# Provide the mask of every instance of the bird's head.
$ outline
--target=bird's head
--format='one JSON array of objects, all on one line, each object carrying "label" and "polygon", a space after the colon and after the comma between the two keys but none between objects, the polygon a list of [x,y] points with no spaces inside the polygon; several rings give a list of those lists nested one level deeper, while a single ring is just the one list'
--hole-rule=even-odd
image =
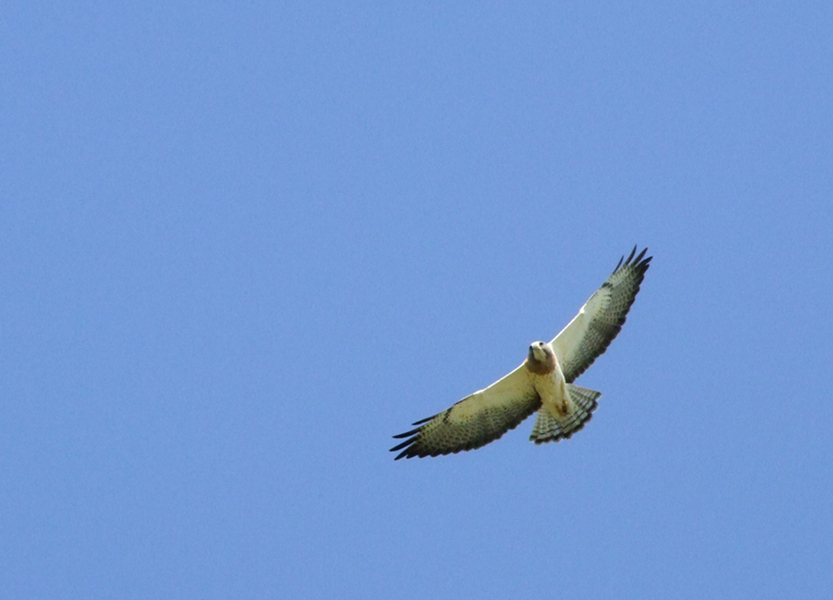
[{"label": "bird's head", "polygon": [[555,354],[550,345],[545,342],[537,341],[530,345],[527,359],[527,363],[531,371],[535,373],[542,374],[550,373],[555,369],[556,363],[556,359]]},{"label": "bird's head", "polygon": [[530,345],[528,354],[528,358],[535,361],[542,362],[547,359],[547,355],[548,345],[540,341],[536,341]]}]

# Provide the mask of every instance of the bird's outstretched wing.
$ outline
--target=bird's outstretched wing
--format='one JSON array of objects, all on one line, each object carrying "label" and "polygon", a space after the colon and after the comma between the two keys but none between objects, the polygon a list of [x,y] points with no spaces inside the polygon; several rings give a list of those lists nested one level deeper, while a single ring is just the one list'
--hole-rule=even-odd
[{"label": "bird's outstretched wing", "polygon": [[390,450],[402,452],[395,459],[444,455],[479,448],[499,438],[506,432],[514,428],[542,405],[540,399],[529,381],[525,367],[522,365],[493,384],[461,400],[448,409],[432,417],[415,422],[418,428],[392,437],[406,440]]},{"label": "bird's outstretched wing", "polygon": [[644,258],[647,248],[636,255],[636,246],[626,260],[622,257],[613,272],[597,291],[587,301],[576,316],[551,342],[567,382],[571,383],[589,367],[600,354],[604,353],[608,346],[620,331],[645,275],[652,257]]}]

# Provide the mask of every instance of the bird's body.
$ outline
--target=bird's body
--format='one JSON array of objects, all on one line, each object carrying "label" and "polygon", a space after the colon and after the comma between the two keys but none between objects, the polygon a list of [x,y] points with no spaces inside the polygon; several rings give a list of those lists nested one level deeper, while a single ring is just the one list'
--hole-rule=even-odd
[{"label": "bird's body", "polygon": [[463,399],[441,413],[414,423],[418,428],[393,437],[407,439],[390,450],[402,452],[395,458],[434,456],[478,448],[499,438],[534,412],[539,412],[530,437],[535,444],[567,438],[582,428],[591,417],[601,393],[574,385],[573,381],[586,370],[618,334],[648,268],[651,257],[643,259],[646,249],[635,257],[635,248],[627,260],[621,259],[611,275],[584,305],[574,319],[550,342],[534,342],[529,348],[527,357],[520,366],[491,385]]},{"label": "bird's body", "polygon": [[554,418],[567,416],[570,411],[570,397],[566,387],[566,382],[559,363],[552,348],[547,342],[533,342],[530,347],[527,358],[523,365],[527,373],[531,386],[540,399],[541,403],[541,410],[546,410]]}]

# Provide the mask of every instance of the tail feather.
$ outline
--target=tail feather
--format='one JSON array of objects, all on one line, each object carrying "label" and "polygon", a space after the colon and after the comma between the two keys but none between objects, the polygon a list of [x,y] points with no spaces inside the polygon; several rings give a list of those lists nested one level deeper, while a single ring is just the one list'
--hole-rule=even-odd
[{"label": "tail feather", "polygon": [[567,384],[567,389],[574,407],[572,413],[560,418],[556,418],[543,409],[539,411],[529,439],[537,444],[569,438],[574,433],[582,429],[587,421],[592,417],[592,412],[597,408],[597,399],[601,396],[600,392],[592,390],[571,384]]}]

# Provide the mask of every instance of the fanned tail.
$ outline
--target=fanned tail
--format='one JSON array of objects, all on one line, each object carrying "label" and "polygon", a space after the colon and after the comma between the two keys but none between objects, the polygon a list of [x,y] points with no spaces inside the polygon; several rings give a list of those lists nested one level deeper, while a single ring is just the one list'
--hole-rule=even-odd
[{"label": "fanned tail", "polygon": [[569,438],[573,434],[583,428],[585,423],[591,419],[592,413],[597,408],[597,399],[601,396],[601,392],[592,390],[571,384],[567,384],[567,389],[574,407],[573,412],[559,419],[551,415],[543,408],[538,411],[538,415],[529,439],[537,444]]}]

